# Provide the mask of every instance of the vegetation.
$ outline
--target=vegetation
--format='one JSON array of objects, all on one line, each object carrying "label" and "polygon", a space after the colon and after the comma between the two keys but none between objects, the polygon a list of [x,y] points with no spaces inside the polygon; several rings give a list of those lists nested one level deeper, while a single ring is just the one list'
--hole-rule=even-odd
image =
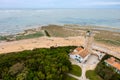
[{"label": "vegetation", "polygon": [[102,80],[102,78],[100,78],[94,70],[90,70],[86,71],[86,77],[91,80]]},{"label": "vegetation", "polygon": [[8,41],[19,40],[24,39],[35,38],[40,37],[45,35],[41,32],[35,32],[37,33],[22,35],[24,34],[22,34],[18,36],[12,35],[4,36],[0,36],[0,40],[4,40]]},{"label": "vegetation", "polygon": [[80,67],[76,65],[72,65],[72,70],[71,68],[70,73],[77,76],[81,76],[82,72],[82,71]]},{"label": "vegetation", "polygon": [[[118,32],[114,32],[107,30],[100,30],[94,27],[90,26],[82,26],[74,25],[70,25],[66,26],[68,25],[63,26],[55,25],[50,25],[46,26],[41,27],[41,30],[44,30],[44,33],[47,35],[45,36],[52,37],[62,37],[77,36],[85,36],[86,31],[90,32],[89,31],[89,27],[91,31],[92,30],[95,34],[94,38],[96,42],[104,43],[105,44],[115,46],[120,46],[120,33]],[[34,38],[42,36],[44,36],[43,32],[40,31],[33,34],[31,34],[25,35],[17,36],[15,40],[19,40],[23,39]],[[0,40],[5,40],[9,41],[13,39],[14,39],[14,37],[12,38],[8,36],[0,36]],[[100,28],[102,27],[97,27]]]},{"label": "vegetation", "polygon": [[16,40],[27,39],[31,38],[35,38],[39,37],[44,36],[42,32],[35,32],[37,33],[31,34],[26,35],[16,36]]},{"label": "vegetation", "polygon": [[95,38],[96,41],[104,43],[113,45],[120,46],[120,41],[111,40],[107,39],[102,39],[98,38],[100,39]]},{"label": "vegetation", "polygon": [[43,26],[42,29],[47,31],[49,34],[50,35],[54,37],[62,37],[77,36],[81,36],[79,35],[84,36],[86,31],[90,32],[88,31],[89,27],[91,27],[91,29],[94,33],[95,32],[96,35],[94,36],[95,40],[95,41],[109,45],[116,46],[120,46],[120,36],[119,38],[120,33],[118,32],[114,32],[106,30],[102,30],[96,29],[93,27],[89,26],[87,27],[83,26],[81,27],[77,26],[77,28],[74,24],[74,27],[71,27],[70,25],[66,27],[62,26],[54,25],[51,25],[47,26]]},{"label": "vegetation", "polygon": [[62,80],[78,80],[70,76],[66,75],[64,75],[64,79]]},{"label": "vegetation", "polygon": [[50,25],[46,26],[43,26],[42,29],[48,32],[51,37],[63,37],[76,36],[80,36],[81,34],[81,32],[77,31],[74,30],[69,28],[70,27],[66,27],[57,25]]},{"label": "vegetation", "polygon": [[0,36],[0,40],[6,40],[7,39],[6,36]]},{"label": "vegetation", "polygon": [[[101,61],[97,66],[95,70],[95,71],[99,76],[105,80],[120,80],[120,74],[116,73],[113,68],[114,67],[106,66],[106,65],[104,61],[105,60],[111,57],[114,57],[110,55],[105,55]],[[117,58],[116,57],[116,59],[117,59]]]},{"label": "vegetation", "polygon": [[47,31],[46,29],[45,32],[46,36],[50,37],[50,35]]},{"label": "vegetation", "polygon": [[[71,51],[69,50],[76,48],[73,46],[70,46],[66,47],[60,47],[56,48],[52,47],[49,49],[45,48],[30,50],[26,50],[21,52],[17,52],[6,54],[1,54],[0,57],[0,79],[7,80],[65,80],[64,75],[69,72],[72,68],[71,63],[70,64],[68,53]],[[69,79],[68,77],[67,79]]]},{"label": "vegetation", "polygon": [[[120,37],[118,36],[119,34],[120,36],[120,33],[108,31],[100,30],[99,32],[101,33],[97,33],[94,38],[95,38],[96,41],[106,44],[111,45],[115,46],[113,45],[118,46],[120,46]],[[117,35],[116,35],[116,34],[117,34]]]}]

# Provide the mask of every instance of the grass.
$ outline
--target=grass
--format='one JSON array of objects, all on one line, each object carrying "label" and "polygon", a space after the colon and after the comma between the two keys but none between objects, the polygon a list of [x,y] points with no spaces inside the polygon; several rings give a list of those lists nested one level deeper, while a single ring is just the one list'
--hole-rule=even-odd
[{"label": "grass", "polygon": [[45,35],[41,32],[35,32],[37,33],[25,35],[19,36],[16,37],[16,40],[27,39],[31,38],[35,38],[40,37]]},{"label": "grass", "polygon": [[81,76],[82,72],[81,68],[80,67],[76,65],[72,65],[72,69],[71,69],[70,73],[77,76]]},{"label": "grass", "polygon": [[66,29],[64,26],[53,25],[49,25],[47,26],[43,26],[42,29],[43,30],[47,31],[51,37],[63,37],[76,36],[80,36],[81,34],[81,32],[78,32],[72,29],[71,31],[70,28],[67,27]]},{"label": "grass", "polygon": [[64,80],[78,80],[74,78],[65,74]]},{"label": "grass", "polygon": [[120,41],[111,40],[107,39],[109,40],[105,39],[95,39],[96,41],[101,42],[106,44],[113,45],[120,46]]},{"label": "grass", "polygon": [[94,70],[89,70],[87,71],[86,72],[86,77],[91,80],[104,80],[98,76]]},{"label": "grass", "polygon": [[0,36],[0,40],[6,40],[7,39],[6,36]]},{"label": "grass", "polygon": [[99,33],[96,34],[94,38],[95,38],[95,41],[109,45],[115,46],[113,45],[117,46],[120,46],[120,37],[118,36],[113,35],[115,34],[120,35],[120,33],[116,32],[106,31],[102,30],[99,30]]}]

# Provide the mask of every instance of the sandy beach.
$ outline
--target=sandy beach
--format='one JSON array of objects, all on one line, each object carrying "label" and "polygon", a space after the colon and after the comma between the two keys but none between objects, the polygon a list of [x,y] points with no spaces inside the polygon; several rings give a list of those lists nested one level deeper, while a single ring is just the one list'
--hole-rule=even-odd
[{"label": "sandy beach", "polygon": [[[68,37],[64,38],[58,37],[42,37],[30,39],[19,40],[17,41],[5,42],[1,42],[0,45],[0,54],[5,53],[14,52],[26,50],[31,50],[35,48],[50,48],[52,46],[56,47],[59,46],[80,46],[84,44],[84,37],[80,36],[76,36],[78,37]],[[108,49],[113,51],[118,52],[120,53],[120,49],[119,47],[111,46],[106,45],[98,43],[94,43],[96,44],[103,47],[108,48]]]},{"label": "sandy beach", "polygon": [[78,46],[83,44],[84,38],[82,37],[70,37],[66,38],[54,37],[39,37],[41,38],[28,39],[16,41],[8,42],[1,42],[0,45],[0,54],[3,53],[15,52],[20,51],[27,50],[31,50],[35,48],[50,48],[52,46],[56,46],[54,47],[61,46]]}]

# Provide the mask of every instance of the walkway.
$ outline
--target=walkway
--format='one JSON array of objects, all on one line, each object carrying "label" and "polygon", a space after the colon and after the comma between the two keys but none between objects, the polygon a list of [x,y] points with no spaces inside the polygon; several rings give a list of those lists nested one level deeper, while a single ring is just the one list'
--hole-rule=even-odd
[{"label": "walkway", "polygon": [[75,65],[79,65],[77,66],[81,67],[82,71],[82,75],[79,77],[68,73],[68,75],[75,78],[79,80],[90,80],[88,79],[87,79],[85,74],[88,69],[87,68],[88,64],[87,66],[81,63],[79,63],[76,61],[72,59],[70,59],[71,63]]},{"label": "walkway", "polygon": [[[96,66],[99,62],[99,61],[95,56],[91,55],[90,57],[89,55],[88,61],[84,63],[80,63],[73,59],[70,59],[71,63],[74,65],[79,65],[77,66],[81,67],[82,71],[82,75],[79,77],[71,74],[67,74],[70,76],[75,78],[79,80],[90,80],[86,78],[86,71],[89,70],[94,70]],[[95,59],[90,59],[93,58]]]}]

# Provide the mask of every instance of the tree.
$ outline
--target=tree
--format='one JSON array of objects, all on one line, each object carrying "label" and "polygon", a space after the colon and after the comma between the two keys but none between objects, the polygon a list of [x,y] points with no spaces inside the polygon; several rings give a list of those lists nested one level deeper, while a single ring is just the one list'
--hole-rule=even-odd
[{"label": "tree", "polygon": [[37,74],[39,79],[42,80],[46,79],[45,78],[45,76],[40,70]]}]

